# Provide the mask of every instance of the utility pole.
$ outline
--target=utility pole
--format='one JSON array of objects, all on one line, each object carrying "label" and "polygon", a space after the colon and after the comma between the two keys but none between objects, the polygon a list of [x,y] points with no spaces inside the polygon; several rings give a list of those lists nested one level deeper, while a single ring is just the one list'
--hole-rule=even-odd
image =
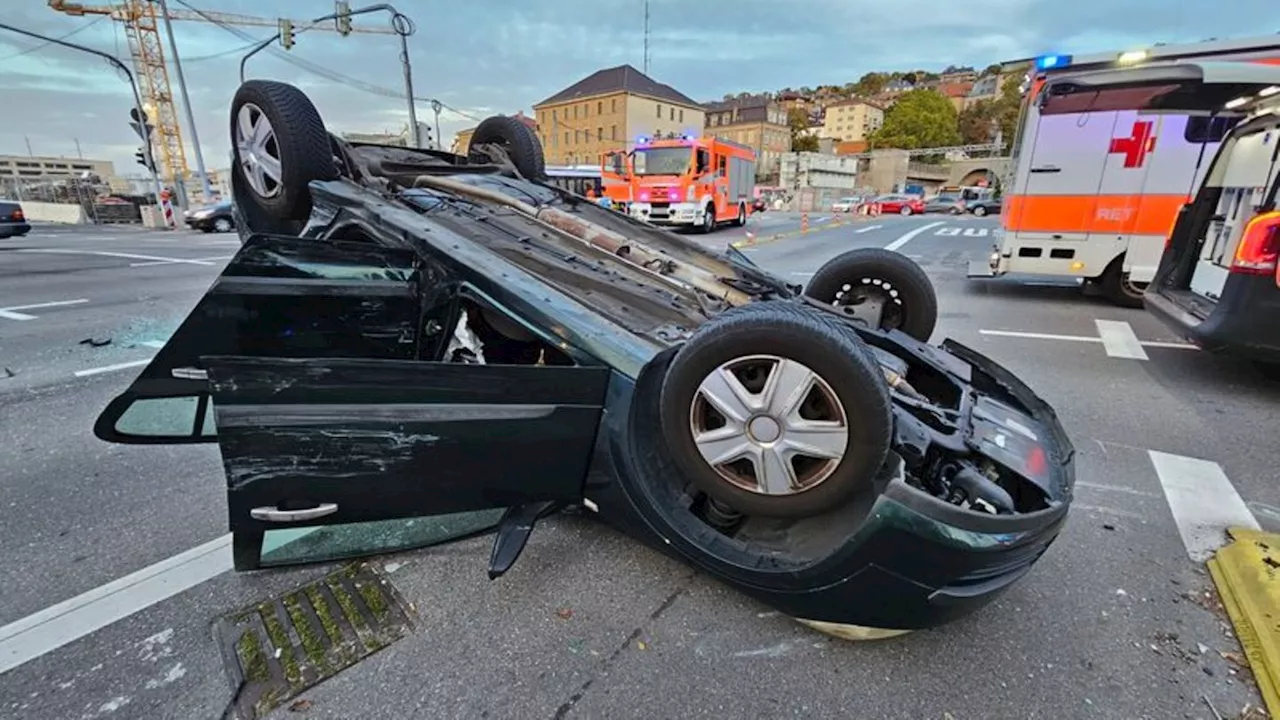
[{"label": "utility pole", "polygon": [[83,159],[83,155],[78,137],[74,139],[77,150],[77,155],[79,159]]},{"label": "utility pole", "polygon": [[440,126],[440,114],[443,107],[442,103],[437,99],[432,99],[431,104],[435,118],[435,132],[436,148],[439,150],[443,150]]},{"label": "utility pole", "polygon": [[414,148],[421,148],[421,133],[417,120],[413,89],[410,59],[407,41],[408,36],[414,32],[413,23],[405,16],[395,11],[392,18],[392,25],[399,36],[401,47],[401,54],[400,58],[402,63],[410,126],[412,130],[412,140]]},{"label": "utility pole", "polygon": [[189,97],[172,27],[166,0],[158,0],[159,8],[163,17],[179,87],[191,136],[192,145],[194,150],[198,173],[202,184],[202,191],[205,202],[209,202],[212,197],[212,189],[208,174],[206,170],[199,142],[195,118]]},{"label": "utility pole", "polygon": [[650,42],[650,5],[649,0],[645,0],[644,5],[644,18],[643,61],[643,73],[647,76],[649,72],[650,58],[649,44]]}]

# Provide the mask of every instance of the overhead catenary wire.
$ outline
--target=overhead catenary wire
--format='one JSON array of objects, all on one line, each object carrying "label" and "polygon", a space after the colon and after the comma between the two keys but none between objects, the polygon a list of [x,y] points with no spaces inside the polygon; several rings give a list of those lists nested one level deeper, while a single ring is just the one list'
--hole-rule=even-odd
[{"label": "overhead catenary wire", "polygon": [[[371,94],[394,99],[404,100],[408,97],[402,92],[380,86],[352,77],[298,57],[272,46],[269,50],[276,57],[297,67],[334,82]],[[245,47],[251,47],[261,42],[245,31],[225,23],[183,0],[174,0],[183,6],[224,30],[251,44]],[[459,116],[478,123],[481,119],[451,106],[435,98],[415,98],[415,104],[429,105],[434,102],[439,103],[440,107]],[[295,35],[305,32],[309,27],[303,27],[295,31]]]},{"label": "overhead catenary wire", "polygon": [[[32,47],[4,56],[0,56],[0,62],[11,60],[20,57],[43,50],[54,45],[54,43],[46,41]],[[62,35],[57,37],[57,40],[66,40],[92,27],[101,21],[107,19],[107,16],[100,16],[81,26]]]}]

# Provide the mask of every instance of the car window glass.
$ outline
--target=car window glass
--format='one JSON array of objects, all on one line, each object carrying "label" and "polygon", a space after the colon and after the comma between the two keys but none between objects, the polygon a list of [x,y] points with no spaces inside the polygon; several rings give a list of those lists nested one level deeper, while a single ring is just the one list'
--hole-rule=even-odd
[{"label": "car window glass", "polygon": [[[134,401],[115,423],[116,432],[126,435],[141,436],[178,437],[191,436],[195,428],[199,399],[197,395],[176,397],[144,398]],[[214,434],[210,420],[212,412],[206,412],[206,418],[201,431],[210,435]]]},{"label": "car window glass", "polygon": [[332,561],[351,557],[420,548],[491,530],[501,518],[504,509],[484,510],[429,517],[376,521],[319,527],[270,530],[265,533],[260,557],[261,567]]}]

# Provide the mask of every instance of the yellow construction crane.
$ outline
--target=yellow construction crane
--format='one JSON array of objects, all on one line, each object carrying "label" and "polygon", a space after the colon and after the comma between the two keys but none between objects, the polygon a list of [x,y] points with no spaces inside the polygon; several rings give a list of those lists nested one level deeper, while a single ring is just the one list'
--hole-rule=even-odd
[{"label": "yellow construction crane", "polygon": [[[72,16],[104,15],[124,25],[145,108],[151,125],[152,150],[164,180],[171,186],[190,177],[184,146],[170,84],[158,23],[164,20],[154,0],[124,0],[106,5],[86,5],[58,0],[47,0],[51,9]],[[332,30],[344,35],[351,33],[397,34],[391,26],[352,28],[348,22],[329,25],[303,23],[277,18],[267,18],[227,13],[169,9],[169,20],[209,22],[225,25],[280,27],[290,30],[286,33],[291,46],[293,31],[304,29]]]}]

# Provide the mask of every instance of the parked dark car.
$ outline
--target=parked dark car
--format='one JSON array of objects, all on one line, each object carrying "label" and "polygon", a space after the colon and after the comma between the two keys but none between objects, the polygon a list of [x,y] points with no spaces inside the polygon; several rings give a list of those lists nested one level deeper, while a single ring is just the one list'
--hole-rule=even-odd
[{"label": "parked dark car", "polygon": [[719,251],[605,209],[541,181],[546,168],[537,135],[513,117],[491,117],[477,126],[467,155],[349,142],[328,133],[308,97],[288,84],[251,79],[232,100],[233,194],[242,247],[154,360],[98,417],[95,434],[119,443],[218,443],[224,462],[235,568],[242,570],[431,545],[497,528],[489,575],[499,577],[516,561],[539,517],[575,507],[813,627],[843,637],[878,637],[933,626],[976,610],[1026,574],[1063,527],[1073,492],[1073,449],[1051,408],[1006,369],[959,343],[927,344],[937,322],[937,301],[926,274],[904,255],[880,249],[853,250],[829,261],[804,290],[760,269],[736,250]]},{"label": "parked dark car", "polygon": [[231,200],[225,200],[215,204],[190,210],[184,213],[184,220],[188,227],[208,233],[215,232],[229,232],[235,229],[236,225]]},{"label": "parked dark car", "polygon": [[27,221],[20,203],[15,201],[0,200],[0,238],[20,237],[25,235],[32,229]]},{"label": "parked dark car", "polygon": [[984,216],[990,214],[1001,214],[1003,205],[1003,197],[995,197],[993,198],[984,198],[968,201],[966,208],[967,212],[977,216]]},{"label": "parked dark car", "polygon": [[1266,371],[1280,375],[1280,273],[1280,162],[1275,151],[1276,137],[1280,135],[1280,95],[1260,96],[1235,110],[1249,115],[1226,134],[1193,200],[1181,209],[1154,277],[1142,296],[1146,308],[1167,326],[1204,349],[1259,361]]},{"label": "parked dark car", "polygon": [[939,195],[925,201],[923,209],[923,213],[945,213],[953,215],[958,215],[963,214],[966,210],[966,205],[961,197],[954,195]]},{"label": "parked dark car", "polygon": [[903,215],[920,214],[925,213],[925,203],[920,197],[900,194],[889,194],[876,197],[870,201],[879,204],[881,214],[899,214]]}]

